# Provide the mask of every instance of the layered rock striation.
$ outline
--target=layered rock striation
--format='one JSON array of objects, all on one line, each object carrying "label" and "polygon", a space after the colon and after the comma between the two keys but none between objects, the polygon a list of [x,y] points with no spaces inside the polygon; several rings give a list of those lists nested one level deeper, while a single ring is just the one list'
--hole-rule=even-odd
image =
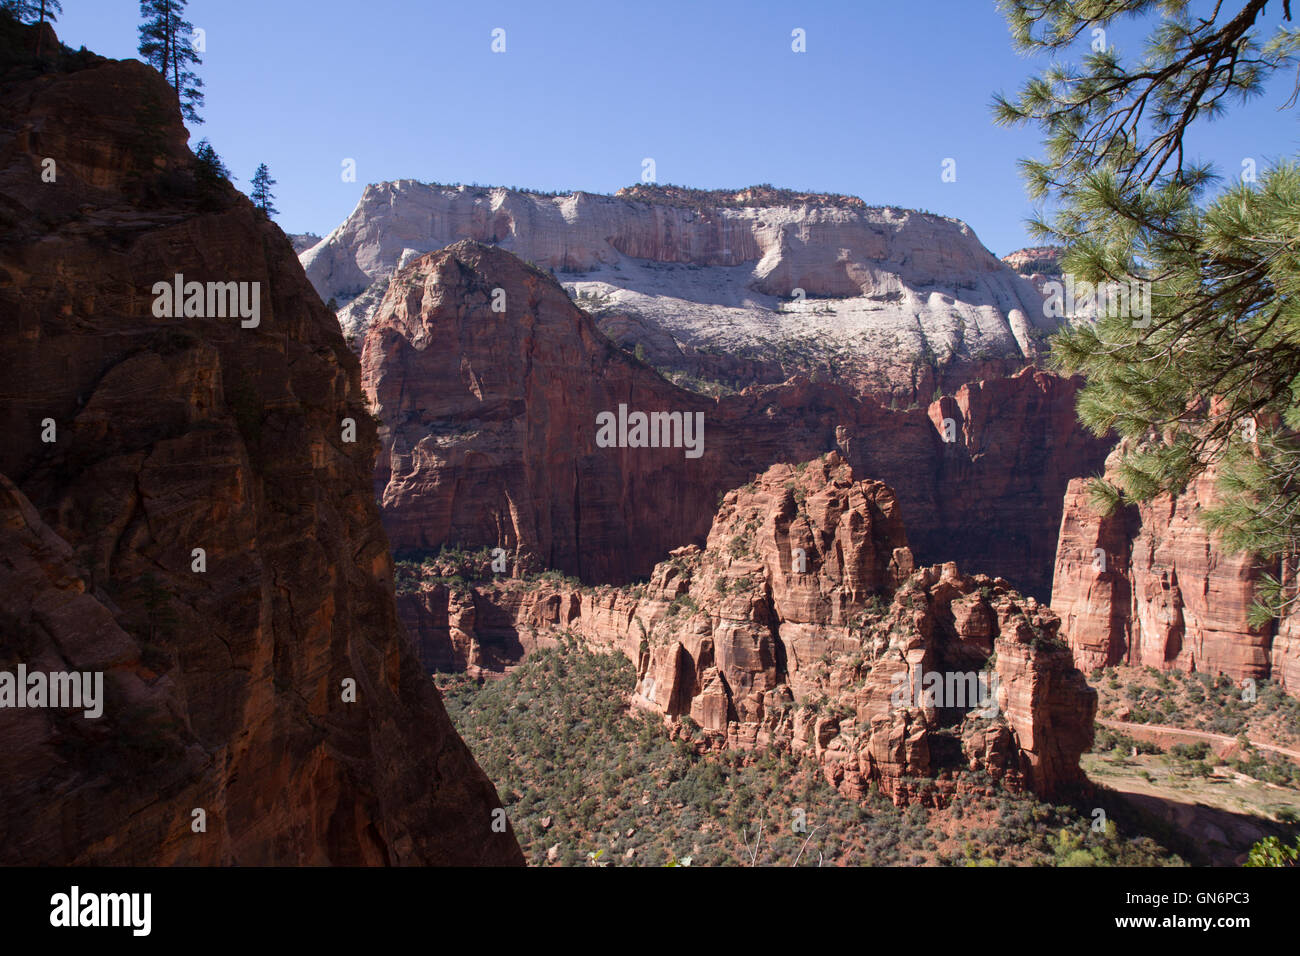
[{"label": "layered rock striation", "polygon": [[1151,502],[1105,514],[1091,503],[1085,479],[1069,482],[1060,529],[1051,603],[1063,620],[1062,629],[1080,666],[1087,669],[1121,663],[1226,675],[1236,680],[1274,678],[1293,694],[1300,694],[1300,673],[1297,669],[1298,645],[1293,617],[1260,626],[1250,624],[1249,613],[1261,575],[1280,570],[1251,553],[1225,553],[1200,518],[1205,509],[1214,503],[1216,476],[1213,469],[1192,481],[1181,496],[1161,495]]},{"label": "layered rock striation", "polygon": [[[234,190],[197,165],[188,148],[175,94],[152,68],[46,46],[42,64],[26,52],[31,35],[0,15],[0,359],[6,371],[0,392],[0,671],[101,673],[102,716],[62,707],[0,707],[0,864],[514,864],[523,859],[509,826],[492,826],[500,802],[448,720],[397,619],[388,546],[371,493],[376,436],[361,389],[358,363],[305,277],[287,238]],[[216,310],[206,293],[170,318],[160,303],[175,282],[228,283],[248,311]]]},{"label": "layered rock striation", "polygon": [[979,376],[1013,371],[1039,355],[1041,338],[1055,327],[1035,287],[985,249],[966,224],[953,219],[897,208],[869,207],[859,199],[763,189],[709,192],[643,185],[607,194],[545,195],[500,188],[431,185],[402,180],[368,186],[351,216],[326,238],[301,254],[309,277],[324,299],[337,298],[344,332],[362,341],[396,272],[420,255],[466,239],[500,247],[555,274],[612,338],[630,351],[639,346],[654,366],[695,379],[734,385],[779,382],[793,374],[817,374],[907,404]]}]

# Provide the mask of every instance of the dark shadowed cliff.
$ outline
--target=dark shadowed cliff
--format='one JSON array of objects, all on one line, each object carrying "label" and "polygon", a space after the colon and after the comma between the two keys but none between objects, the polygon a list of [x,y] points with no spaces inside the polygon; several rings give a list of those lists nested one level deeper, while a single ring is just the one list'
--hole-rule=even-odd
[{"label": "dark shadowed cliff", "polygon": [[[337,323],[308,284],[288,239],[227,183],[206,181],[187,146],[175,96],[158,74],[143,64],[57,50],[40,66],[28,54],[34,34],[0,18],[0,421],[0,670],[103,671],[103,716],[95,720],[69,709],[0,709],[0,863],[195,864],[503,864],[523,862],[512,832],[492,823],[498,797],[456,734],[397,621],[387,540],[371,492],[377,438],[361,392],[358,362],[344,346]],[[239,283],[256,315],[221,315],[157,316],[155,285],[181,275],[185,282]]]}]

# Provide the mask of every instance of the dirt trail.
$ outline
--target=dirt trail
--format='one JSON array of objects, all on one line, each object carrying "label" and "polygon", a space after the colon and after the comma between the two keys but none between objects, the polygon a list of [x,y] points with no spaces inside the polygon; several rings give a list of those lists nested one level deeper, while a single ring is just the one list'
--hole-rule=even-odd
[{"label": "dirt trail", "polygon": [[[1145,739],[1157,743],[1164,743],[1160,738],[1183,738],[1189,741],[1201,741],[1221,744],[1223,748],[1215,748],[1215,753],[1237,744],[1238,737],[1221,734],[1155,724],[1138,723],[1098,718],[1096,724],[1124,732],[1138,739]],[[1300,764],[1300,751],[1292,750],[1251,740],[1252,745],[1255,749],[1281,755]]]}]

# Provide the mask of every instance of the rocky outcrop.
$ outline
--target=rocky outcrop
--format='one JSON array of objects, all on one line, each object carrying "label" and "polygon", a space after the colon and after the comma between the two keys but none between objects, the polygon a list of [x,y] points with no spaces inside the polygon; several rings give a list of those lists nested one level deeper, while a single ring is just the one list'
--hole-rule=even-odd
[{"label": "rocky outcrop", "polygon": [[1037,276],[1059,276],[1061,272],[1060,260],[1064,251],[1062,247],[1053,245],[1022,248],[1002,257],[1002,262],[1021,275],[1031,278]]},{"label": "rocky outcrop", "polygon": [[[816,757],[829,780],[851,795],[875,784],[899,802],[940,803],[961,788],[984,786],[964,771],[979,770],[1008,787],[1029,787],[1044,795],[1060,794],[1081,782],[1078,755],[1091,746],[1096,699],[1055,634],[1059,621],[1049,609],[1016,593],[1002,579],[961,575],[953,564],[914,569],[894,492],[881,482],[857,480],[848,464],[835,453],[802,466],[775,465],[752,484],[724,496],[704,548],[686,546],[655,567],[648,584],[627,590],[499,579],[465,586],[454,602],[439,584],[402,596],[403,606],[436,622],[423,633],[425,664],[482,662],[501,651],[501,633],[513,630],[517,655],[566,634],[626,654],[638,670],[633,705],[658,713],[701,746],[742,749],[773,747]],[[463,612],[452,630],[440,633],[439,622],[471,604],[496,614],[495,632],[480,639]]]},{"label": "rocky outcrop", "polygon": [[1252,625],[1247,618],[1261,574],[1276,571],[1251,553],[1226,554],[1201,520],[1202,512],[1215,501],[1216,474],[1212,470],[1192,481],[1181,496],[1161,495],[1149,503],[1104,514],[1090,503],[1086,480],[1077,479],[1069,483],[1061,525],[1051,603],[1063,620],[1062,630],[1080,666],[1086,669],[1123,663],[1226,675],[1235,679],[1274,677],[1294,693],[1300,691],[1295,665],[1294,621],[1287,619],[1280,627]]},{"label": "rocky outcrop", "polygon": [[1002,262],[1019,274],[1025,277],[1044,297],[1045,301],[1052,293],[1048,286],[1048,282],[1059,281],[1062,277],[1061,258],[1065,250],[1059,246],[1049,245],[1021,249],[1002,257]]},{"label": "rocky outcrop", "polygon": [[1130,546],[1136,527],[1136,516],[1131,508],[1105,516],[1091,504],[1088,489],[1089,480],[1077,479],[1070,482],[1065,499],[1056,558],[1051,604],[1062,618],[1062,631],[1073,651],[1078,665],[1087,669],[1119,663],[1127,658],[1129,622],[1132,611],[1132,591],[1129,572]]},{"label": "rocky outcrop", "polygon": [[295,253],[300,254],[311,248],[320,242],[322,237],[312,233],[305,233],[301,234],[287,234]]},{"label": "rocky outcrop", "polygon": [[[921,561],[957,560],[994,570],[1028,591],[1046,597],[1065,482],[1099,467],[1108,447],[1078,427],[1073,408],[1077,382],[1027,368],[1015,376],[972,383],[924,408],[890,409],[839,384],[799,378],[714,399],[676,386],[607,340],[550,275],[497,248],[467,241],[413,260],[391,283],[363,348],[364,388],[382,425],[377,484],[388,532],[398,552],[436,549],[443,545],[502,547],[533,569],[556,569],[594,583],[621,583],[646,575],[672,548],[704,542],[720,496],[782,460],[805,460],[835,449],[860,473],[875,475],[895,488]],[[664,412],[703,426],[703,442],[697,457],[680,447],[601,447],[598,415]]]},{"label": "rocky outcrop", "polygon": [[[0,388],[0,617],[0,671],[102,673],[102,716],[61,708],[0,709],[0,864],[522,864],[510,828],[492,825],[498,797],[457,736],[397,620],[387,544],[370,491],[377,440],[360,387],[359,366],[303,274],[286,237],[228,185],[198,176],[174,94],[155,70],[60,50],[40,70],[6,47],[0,85],[0,358],[6,373]],[[185,281],[239,283],[254,311],[229,315],[201,296],[187,314],[166,317],[158,296],[182,275]],[[0,44],[13,44],[16,29],[2,16]]]},{"label": "rocky outcrop", "polygon": [[779,382],[793,374],[817,375],[904,403],[929,400],[935,387],[950,389],[972,378],[1011,371],[1038,356],[1040,338],[1055,327],[1033,286],[987,251],[964,222],[916,211],[871,207],[852,197],[816,196],[769,189],[709,192],[643,185],[609,196],[581,192],[555,196],[498,188],[430,185],[404,180],[368,186],[351,216],[301,258],[320,296],[344,303],[339,315],[346,334],[364,337],[394,274],[420,255],[466,239],[500,247],[557,275],[569,293],[596,317],[603,330],[629,351],[640,345],[648,361],[665,371],[724,383]]}]

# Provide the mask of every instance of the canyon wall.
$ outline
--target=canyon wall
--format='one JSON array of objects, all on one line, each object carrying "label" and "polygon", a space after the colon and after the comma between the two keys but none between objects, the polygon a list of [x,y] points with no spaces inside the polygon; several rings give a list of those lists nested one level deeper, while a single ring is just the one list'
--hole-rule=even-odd
[{"label": "canyon wall", "polygon": [[1161,495],[1150,502],[1104,514],[1090,503],[1086,479],[1070,481],[1061,522],[1051,601],[1080,667],[1087,669],[1121,663],[1226,675],[1237,681],[1272,677],[1294,694],[1300,693],[1295,619],[1291,615],[1280,624],[1252,625],[1247,618],[1260,576],[1279,570],[1250,553],[1225,553],[1201,521],[1202,512],[1215,501],[1216,473],[1212,470],[1192,481],[1181,496]]},{"label": "canyon wall", "polygon": [[[899,803],[942,803],[955,791],[985,787],[964,771],[978,770],[1008,788],[1028,787],[1045,796],[1058,796],[1082,783],[1078,756],[1091,745],[1096,698],[1055,633],[1059,622],[1051,610],[1014,592],[1003,579],[962,575],[953,564],[915,569],[894,492],[881,482],[858,480],[847,463],[834,452],[809,464],[773,466],[752,484],[725,494],[703,549],[689,544],[655,567],[647,584],[633,588],[584,588],[544,579],[530,582],[491,573],[488,565],[440,566],[433,560],[398,598],[427,666],[482,674],[501,671],[534,649],[569,637],[623,653],[637,668],[633,705],[665,716],[674,730],[704,747],[804,751],[819,761],[828,780],[853,797],[876,785]],[[972,699],[949,697],[953,676],[970,676]],[[928,675],[943,674],[946,691],[927,697]],[[990,693],[976,701],[977,672]]]},{"label": "canyon wall", "polygon": [[[1072,409],[1078,382],[1026,368],[1014,376],[970,383],[924,408],[892,409],[841,384],[797,378],[713,398],[679,387],[610,342],[549,274],[496,247],[466,241],[410,261],[392,280],[363,343],[363,385],[380,424],[382,450],[375,477],[388,533],[397,552],[437,549],[443,545],[502,547],[533,569],[554,568],[592,583],[621,583],[644,576],[671,550],[688,543],[703,544],[721,496],[780,461],[809,459],[836,449],[854,468],[896,487],[914,548],[923,562],[955,560],[1000,574],[1028,593],[1046,598],[1066,483],[1099,467],[1108,447],[1079,428]],[[597,416],[622,406],[630,412],[666,412],[703,420],[703,445],[697,458],[682,447],[601,447]]]},{"label": "canyon wall", "polygon": [[[500,800],[454,731],[397,618],[388,545],[371,492],[377,441],[360,386],[360,368],[302,271],[288,239],[235,190],[199,166],[187,147],[176,96],[157,72],[135,61],[116,62],[61,49],[48,30],[42,64],[29,53],[33,32],[0,22],[0,364],[0,424],[0,671],[102,672],[102,717],[52,707],[0,710],[0,864],[522,864],[522,855],[509,827],[492,826]],[[164,317],[155,283],[169,286],[179,273],[186,281],[238,283],[260,303],[257,315],[227,315],[200,304],[193,315]]]}]

